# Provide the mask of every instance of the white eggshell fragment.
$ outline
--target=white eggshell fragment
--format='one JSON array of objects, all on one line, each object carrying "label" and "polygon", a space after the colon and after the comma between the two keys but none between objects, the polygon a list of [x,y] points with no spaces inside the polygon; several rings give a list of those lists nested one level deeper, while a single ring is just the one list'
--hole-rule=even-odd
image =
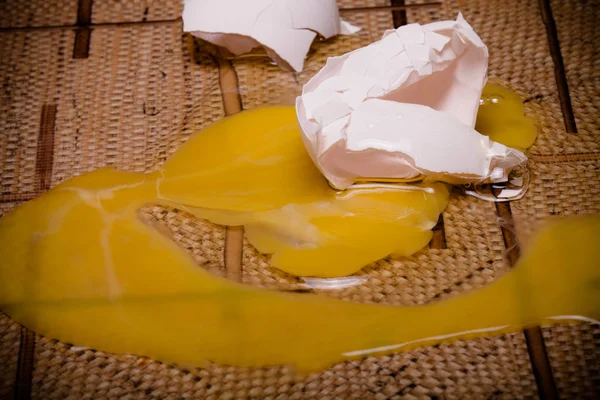
[{"label": "white eggshell fragment", "polygon": [[385,179],[411,179],[419,177],[456,184],[506,181],[511,170],[527,161],[527,157],[521,152],[492,141],[474,130],[481,93],[487,78],[488,49],[460,13],[456,21],[441,21],[425,25],[411,24],[386,32],[380,41],[341,56],[329,58],[325,66],[304,86],[302,95],[296,99],[296,107],[305,145],[313,160],[333,186],[344,189],[358,181]]},{"label": "white eggshell fragment", "polygon": [[185,0],[183,15],[184,31],[227,49],[237,55],[246,53],[257,47],[263,47],[269,56],[282,68],[302,71],[305,57],[313,40],[317,35],[327,38],[340,34],[354,34],[360,29],[340,19],[338,7],[335,0]]}]

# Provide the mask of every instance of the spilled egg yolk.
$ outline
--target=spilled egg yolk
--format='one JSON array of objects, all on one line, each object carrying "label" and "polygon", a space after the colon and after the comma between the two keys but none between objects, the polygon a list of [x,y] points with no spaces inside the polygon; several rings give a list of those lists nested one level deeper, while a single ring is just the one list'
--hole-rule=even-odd
[{"label": "spilled egg yolk", "polygon": [[[292,364],[303,370],[315,370],[347,359],[404,350],[443,341],[515,330],[533,324],[577,318],[600,319],[599,251],[600,221],[597,216],[568,218],[543,228],[515,269],[488,287],[463,295],[419,307],[396,307],[356,304],[316,296],[273,292],[240,285],[212,275],[196,266],[191,257],[171,240],[138,219],[137,212],[144,204],[161,204],[184,209],[219,224],[245,225],[249,240],[261,251],[272,253],[275,266],[297,275],[337,276],[350,274],[369,262],[391,253],[411,254],[429,242],[432,227],[448,201],[448,187],[443,184],[412,184],[394,188],[358,189],[340,193],[332,190],[307,156],[300,139],[293,108],[277,107],[249,111],[220,121],[193,137],[155,173],[139,174],[103,169],[64,182],[40,197],[21,206],[0,220],[0,308],[17,321],[41,334],[75,344],[112,352],[144,355],[185,366],[202,366],[207,361],[246,366]],[[523,113],[517,106],[510,113]]]},{"label": "spilled egg yolk", "polygon": [[244,225],[248,239],[260,252],[272,254],[271,265],[294,275],[329,277],[350,275],[371,262],[391,254],[410,255],[425,246],[431,240],[432,230],[448,200],[448,187],[442,183],[403,185],[395,188],[359,189],[340,193],[333,190],[308,156],[304,148],[293,108],[277,107],[252,110],[218,122],[191,139],[163,166],[156,184],[159,199],[187,206],[186,210],[201,218],[223,225]]},{"label": "spilled egg yolk", "polygon": [[475,129],[479,132],[489,136],[491,140],[501,143],[507,146],[523,150],[528,148],[534,143],[539,131],[539,126],[537,121],[530,117],[524,115],[524,108],[522,99],[515,92],[496,84],[487,84],[484,88],[482,94]]}]

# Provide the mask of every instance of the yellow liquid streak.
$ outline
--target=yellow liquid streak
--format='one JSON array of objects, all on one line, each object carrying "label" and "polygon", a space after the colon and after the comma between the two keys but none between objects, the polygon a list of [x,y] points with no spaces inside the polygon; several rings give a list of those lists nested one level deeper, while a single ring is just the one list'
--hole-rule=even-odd
[{"label": "yellow liquid streak", "polygon": [[345,359],[412,348],[445,340],[513,329],[563,315],[599,319],[600,254],[595,245],[600,239],[599,217],[567,219],[548,228],[514,271],[482,291],[419,307],[390,307],[349,303],[307,295],[283,294],[242,286],[214,276],[197,267],[186,252],[137,218],[136,212],[143,204],[155,203],[179,206],[216,222],[246,225],[250,239],[261,251],[274,252],[276,265],[299,275],[337,276],[352,273],[368,262],[391,253],[410,254],[429,242],[430,230],[447,201],[447,187],[441,184],[411,185],[412,190],[358,190],[338,195],[331,190],[307,157],[299,138],[292,108],[273,108],[246,112],[217,123],[189,141],[158,172],[146,175],[103,169],[65,182],[41,197],[23,205],[0,220],[0,307],[17,321],[43,335],[105,351],[143,355],[182,365],[202,366],[205,360],[244,366],[294,364],[301,370],[319,369]]},{"label": "yellow liquid streak", "polygon": [[[2,309],[17,321],[41,334],[68,342],[116,353],[132,353],[186,366],[203,366],[205,361],[244,366],[292,364],[302,371],[316,370],[346,359],[403,350],[447,340],[510,331],[532,324],[582,316],[596,321],[600,318],[600,216],[572,217],[556,222],[542,230],[517,267],[492,285],[469,294],[419,307],[397,307],[355,304],[316,296],[272,292],[240,285],[212,275],[196,266],[187,254],[170,241],[134,218],[132,209],[108,217],[109,229],[93,199],[64,187],[45,199],[34,200],[6,217],[0,226],[0,237],[11,246],[2,246],[2,258],[0,302]],[[28,216],[37,217],[41,225],[54,224],[53,229],[33,235],[23,223]],[[127,176],[103,170],[97,180],[126,180]],[[121,191],[142,191],[146,188],[142,185],[117,190],[106,202],[117,201]],[[59,203],[65,207],[43,222],[44,210]]]}]

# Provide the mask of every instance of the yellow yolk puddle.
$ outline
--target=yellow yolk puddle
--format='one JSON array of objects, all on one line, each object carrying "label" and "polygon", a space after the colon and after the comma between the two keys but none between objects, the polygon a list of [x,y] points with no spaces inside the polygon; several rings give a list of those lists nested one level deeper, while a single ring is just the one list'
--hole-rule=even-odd
[{"label": "yellow yolk puddle", "polygon": [[[584,317],[593,320],[600,320],[600,216],[572,217],[553,223],[542,230],[514,270],[484,289],[423,306],[399,307],[357,304],[310,295],[282,293],[247,287],[215,276],[197,267],[189,256],[172,242],[134,218],[134,209],[120,207],[119,197],[135,194],[144,195],[146,184],[132,175],[103,170],[72,181],[25,205],[3,218],[0,228],[2,267],[0,271],[0,307],[18,322],[41,334],[67,342],[111,352],[143,355],[184,366],[203,366],[206,361],[245,366],[291,364],[304,371],[316,370],[347,359],[409,349],[442,341],[510,331],[532,324]],[[102,182],[122,181],[119,189],[103,189]],[[94,177],[94,183],[82,181]]]},{"label": "yellow yolk puddle", "polygon": [[178,207],[220,224],[245,225],[249,239],[261,252],[274,253],[273,264],[295,275],[344,276],[390,253],[410,255],[429,242],[431,230],[448,200],[448,186],[441,184],[413,184],[391,189],[360,189],[337,193],[331,189],[304,151],[292,107],[256,109],[222,120],[192,138],[157,172],[146,175],[103,169],[67,181],[38,198],[19,207],[0,220],[0,308],[17,321],[39,333],[63,341],[112,352],[137,354],[190,366],[202,366],[206,360],[244,366],[294,364],[301,370],[315,370],[346,359],[403,350],[447,340],[513,330],[532,324],[580,316],[600,320],[600,248],[600,217],[576,217],[562,220],[545,228],[514,270],[482,290],[424,306],[400,307],[355,304],[316,296],[273,292],[240,285],[209,274],[196,266],[191,257],[168,238],[136,217],[141,206],[152,203]]},{"label": "yellow yolk puddle", "polygon": [[202,218],[224,225],[244,225],[248,239],[260,252],[273,254],[270,264],[294,275],[332,277],[352,274],[367,264],[391,254],[410,255],[422,248],[431,240],[431,230],[448,201],[448,188],[445,184],[407,185],[399,189],[355,190],[337,194],[310,160],[304,148],[293,108],[281,107],[259,109],[243,113],[216,123],[183,145],[173,157],[164,164],[158,183],[158,199],[185,205],[187,210]]},{"label": "yellow yolk puddle", "polygon": [[539,130],[539,126],[536,120],[530,117],[524,116],[524,108],[522,100],[516,93],[496,84],[487,84],[483,90],[475,128],[479,132],[489,136],[491,140],[501,143],[509,147],[520,149],[527,149],[533,144],[537,136]]}]

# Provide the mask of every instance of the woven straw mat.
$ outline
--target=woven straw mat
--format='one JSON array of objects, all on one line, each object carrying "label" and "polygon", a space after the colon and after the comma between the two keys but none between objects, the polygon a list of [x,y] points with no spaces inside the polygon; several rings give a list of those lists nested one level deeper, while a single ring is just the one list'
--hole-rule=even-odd
[{"label": "woven straw mat", "polygon": [[[181,2],[164,0],[18,0],[0,2],[0,75],[3,84],[0,106],[0,215],[64,180],[109,164],[131,171],[149,171],[155,168],[195,131],[223,117],[227,111],[220,83],[220,60],[198,52],[191,38],[182,33]],[[303,85],[324,63],[327,56],[342,54],[373,42],[396,24],[453,19],[460,10],[490,48],[490,73],[523,96],[527,113],[539,119],[542,131],[530,151],[532,163],[531,189],[523,199],[511,205],[517,239],[525,246],[535,224],[554,215],[600,213],[600,128],[596,119],[600,108],[599,5],[585,0],[551,1],[578,133],[566,131],[548,36],[537,1],[448,0],[433,5],[407,0],[408,9],[391,12],[389,8],[342,12],[345,19],[363,28],[358,34],[314,43],[302,74],[283,72],[262,55],[225,60],[237,73],[239,95],[244,110],[267,104],[290,104]],[[31,382],[23,382],[21,340],[31,334],[0,313],[0,398],[25,398],[18,382],[36,399],[247,399],[254,399],[535,398],[539,395],[523,332],[430,347],[394,355],[341,363],[320,373],[301,378],[287,367],[247,368],[213,365],[205,369],[184,370],[145,358],[112,354],[76,347],[35,335]],[[389,257],[363,268],[372,278],[362,286],[336,291],[314,291],[321,295],[359,302],[401,305],[423,304],[485,286],[509,269],[503,235],[495,204],[454,193],[443,215],[443,240],[409,258]],[[553,377],[560,398],[600,398],[600,327],[586,323],[541,328]],[[162,222],[203,268],[225,277],[225,228],[198,220],[180,210],[147,206],[145,216]],[[268,258],[243,242],[242,282],[274,289],[298,289],[298,279],[268,266]],[[389,0],[338,0],[341,9],[390,6]]]}]

